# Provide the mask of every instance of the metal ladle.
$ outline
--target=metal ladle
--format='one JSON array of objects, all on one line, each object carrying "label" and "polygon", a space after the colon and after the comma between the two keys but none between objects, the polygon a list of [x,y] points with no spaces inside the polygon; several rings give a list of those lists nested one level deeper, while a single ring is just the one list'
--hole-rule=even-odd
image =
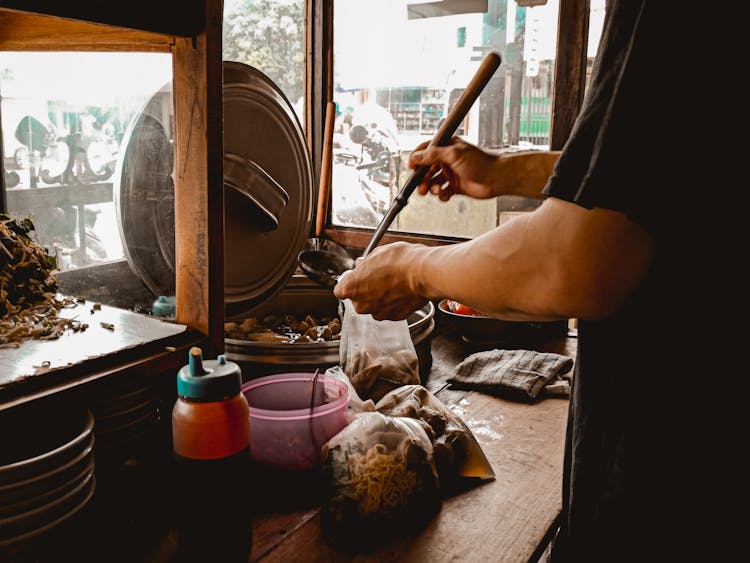
[{"label": "metal ladle", "polygon": [[[501,63],[501,56],[494,51],[487,54],[459,99],[449,113],[428,146],[440,146],[449,144],[456,130]],[[300,254],[299,260],[302,268],[311,277],[326,287],[335,287],[340,275],[354,266],[354,262],[349,256],[349,262],[338,255],[328,252],[311,250]],[[406,205],[410,196],[423,180],[429,170],[430,166],[419,166],[413,172],[390,206],[374,233],[369,243],[361,256],[365,257],[376,247],[395,218]]]},{"label": "metal ladle", "polygon": [[354,261],[346,250],[336,243],[325,238],[323,229],[328,203],[330,188],[332,141],[335,116],[335,102],[328,102],[327,107],[323,146],[323,153],[318,191],[315,237],[308,239],[304,248],[298,255],[298,262],[302,270],[311,278],[318,283],[326,287],[333,287],[338,276],[343,272],[354,267]]}]

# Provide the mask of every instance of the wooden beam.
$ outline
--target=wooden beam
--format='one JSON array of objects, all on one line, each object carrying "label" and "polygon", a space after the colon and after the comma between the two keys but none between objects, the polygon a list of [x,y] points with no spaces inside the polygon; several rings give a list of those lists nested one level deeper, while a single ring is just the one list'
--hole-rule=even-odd
[{"label": "wooden beam", "polygon": [[552,110],[552,125],[550,145],[551,150],[561,150],[568,138],[580,111],[585,91],[585,86],[590,5],[590,0],[560,0],[559,11],[558,40],[555,74],[555,80]]},{"label": "wooden beam", "polygon": [[[362,250],[367,246],[371,239],[373,234],[371,230],[338,227],[336,228],[329,228],[324,230],[324,236],[329,239],[351,250],[353,255]],[[427,245],[428,246],[438,246],[460,242],[466,238],[429,235],[421,235],[412,233],[392,232],[383,235],[380,245],[388,244],[400,241]]]},{"label": "wooden beam", "polygon": [[72,20],[94,22],[112,26],[186,37],[193,37],[204,30],[204,0],[129,0],[124,3],[115,4],[93,0],[0,0],[0,8],[5,8],[42,15],[48,15]]},{"label": "wooden beam", "polygon": [[176,310],[176,320],[207,335],[215,347],[214,354],[223,351],[224,290],[223,261],[223,166],[222,111],[222,65],[221,54],[222,0],[206,0],[206,30],[193,40],[177,37],[173,50],[175,142],[174,170],[175,198]]},{"label": "wooden beam", "polygon": [[8,207],[15,212],[41,208],[58,207],[64,205],[86,205],[113,202],[113,182],[97,182],[88,184],[60,185],[38,187],[34,189],[18,188],[7,189],[5,193]]},{"label": "wooden beam", "polygon": [[312,121],[314,88],[314,58],[315,56],[312,25],[314,20],[315,0],[304,0],[304,23],[303,27],[304,69],[303,81],[304,103],[304,122],[303,126],[306,137],[309,152],[312,154],[312,140],[313,134]]},{"label": "wooden beam", "polygon": [[49,16],[18,12],[0,8],[0,50],[11,51],[112,51],[169,52],[175,40],[174,36],[83,22]]}]

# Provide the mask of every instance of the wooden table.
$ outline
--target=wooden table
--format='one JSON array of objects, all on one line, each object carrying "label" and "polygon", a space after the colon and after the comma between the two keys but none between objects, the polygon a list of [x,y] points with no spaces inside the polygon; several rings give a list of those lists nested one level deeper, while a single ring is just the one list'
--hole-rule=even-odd
[{"label": "wooden table", "polygon": [[[270,493],[275,502],[257,503],[253,522],[253,548],[248,560],[267,562],[393,561],[442,563],[454,560],[516,562],[537,561],[552,536],[560,510],[564,431],[569,400],[562,398],[546,398],[531,404],[506,400],[475,392],[452,390],[445,380],[455,373],[455,366],[468,355],[485,347],[469,345],[437,327],[432,343],[433,366],[426,386],[468,424],[484,451],[497,478],[444,498],[441,511],[419,532],[388,542],[369,552],[353,552],[331,546],[322,538],[320,511],[318,503],[295,504],[287,501],[295,495]],[[58,562],[61,554],[71,554],[66,560],[94,561],[109,560],[115,554],[128,563],[176,563],[177,537],[173,522],[176,505],[169,489],[175,481],[170,464],[156,463],[127,468],[127,479],[98,477],[93,505],[41,547],[50,551],[32,560],[36,563]],[[562,338],[539,345],[522,346],[575,356],[576,338]],[[157,451],[163,459],[171,455],[167,448],[171,438],[165,433]],[[257,490],[267,486],[266,481],[250,481]],[[168,383],[173,387],[173,372]]]},{"label": "wooden table", "polygon": [[[445,380],[455,372],[456,365],[472,352],[492,348],[465,344],[449,333],[435,337],[432,342],[433,364],[427,387],[466,421],[481,445],[495,472],[496,479],[444,499],[442,509],[420,533],[383,545],[379,549],[366,553],[355,553],[330,546],[321,537],[320,509],[316,506],[305,509],[268,511],[256,517],[253,526],[253,547],[249,561],[278,562],[298,561],[313,562],[349,561],[366,562],[394,561],[413,562],[484,561],[520,562],[535,561],[540,556],[555,530],[561,506],[561,488],[565,426],[568,404],[566,398],[546,398],[532,404],[509,401],[479,393],[451,390]],[[143,563],[161,563],[173,561],[177,538],[172,530],[166,539],[144,559]],[[534,346],[524,347],[561,353],[575,358],[576,339],[568,337]]]}]

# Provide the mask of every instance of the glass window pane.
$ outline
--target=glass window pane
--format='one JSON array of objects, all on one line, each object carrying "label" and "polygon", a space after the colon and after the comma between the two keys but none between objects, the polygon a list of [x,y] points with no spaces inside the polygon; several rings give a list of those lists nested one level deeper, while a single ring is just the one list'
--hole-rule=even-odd
[{"label": "glass window pane", "polygon": [[[1,52],[0,57],[0,108],[7,212],[18,219],[31,215],[35,228],[34,238],[58,259],[60,291],[124,308],[147,311],[157,295],[139,273],[136,253],[158,257],[164,266],[170,251],[173,262],[174,230],[150,237],[156,218],[148,224],[142,219],[158,207],[163,214],[173,213],[171,155],[159,171],[150,166],[149,154],[172,154],[172,121],[154,121],[154,130],[144,151],[143,115],[153,110],[160,99],[171,105],[171,86],[167,97],[155,94],[171,82],[172,61],[169,54],[135,53]],[[167,295],[174,295],[174,270],[165,266],[161,286]],[[126,215],[136,208],[139,220],[127,220]],[[140,150],[134,147],[140,141]]]},{"label": "glass window pane", "polygon": [[[375,227],[411,172],[407,167],[409,155],[420,142],[429,141],[474,74],[487,50],[496,50],[503,55],[503,63],[456,133],[470,141],[492,151],[548,149],[549,140],[554,63],[556,47],[558,0],[531,7],[518,7],[513,0],[492,0],[471,3],[447,0],[438,4],[410,0],[334,0],[334,99],[337,103],[332,200],[334,225]],[[473,238],[514,215],[535,208],[537,201],[503,197],[484,202],[457,196],[446,204],[415,195],[396,219],[390,230]]]},{"label": "glass window pane", "polygon": [[245,63],[263,72],[282,90],[294,109],[300,122],[304,124],[304,0],[224,0],[223,45],[223,60]]}]

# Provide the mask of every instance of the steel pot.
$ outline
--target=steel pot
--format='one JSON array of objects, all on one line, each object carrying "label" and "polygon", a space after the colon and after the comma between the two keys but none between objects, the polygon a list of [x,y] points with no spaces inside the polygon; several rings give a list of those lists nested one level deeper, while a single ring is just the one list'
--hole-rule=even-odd
[{"label": "steel pot", "polygon": [[[257,342],[226,338],[225,351],[228,359],[241,365],[244,381],[267,375],[285,372],[309,372],[319,368],[323,371],[329,367],[340,364],[339,341],[308,343],[273,343]],[[310,314],[314,317],[331,317],[337,313],[339,302],[330,289],[324,288],[302,275],[294,275],[290,281],[276,296],[252,310],[247,316],[263,317],[268,315],[289,313],[301,317]],[[431,337],[435,324],[435,309],[432,303],[412,314],[407,321],[419,362],[420,379],[425,383],[432,364]]]}]

